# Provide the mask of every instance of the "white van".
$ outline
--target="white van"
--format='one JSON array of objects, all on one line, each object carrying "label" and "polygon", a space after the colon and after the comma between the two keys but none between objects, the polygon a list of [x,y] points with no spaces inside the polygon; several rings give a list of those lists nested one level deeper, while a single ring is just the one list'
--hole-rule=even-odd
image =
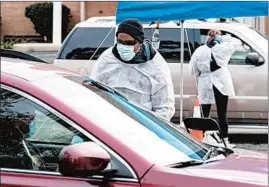
[{"label": "white van", "polygon": [[[188,70],[188,65],[191,55],[206,39],[208,30],[215,28],[221,30],[223,34],[229,34],[241,40],[246,52],[235,52],[232,57],[229,64],[229,68],[232,75],[235,88],[236,96],[230,98],[228,108],[228,118],[232,121],[236,121],[240,122],[244,121],[267,122],[268,118],[268,96],[267,92],[268,82],[268,38],[249,26],[242,24],[231,22],[220,23],[207,21],[191,20],[184,23],[185,32],[184,59],[184,116],[192,116],[194,100],[197,94],[197,90],[194,78]],[[59,51],[54,63],[56,65],[73,71],[86,73],[90,75],[93,65],[103,51],[115,44],[115,32],[116,26],[115,21],[115,17],[94,17],[78,24],[74,28],[66,38]],[[171,70],[175,93],[176,101],[176,108],[175,119],[179,118],[180,98],[180,25],[175,22],[172,21],[160,24],[160,46],[158,50],[166,60]],[[156,26],[155,24],[148,23],[144,25],[146,38],[151,39]],[[260,60],[254,64],[248,64],[246,58],[249,52],[258,53]],[[213,106],[211,116],[217,118],[216,108]]]}]

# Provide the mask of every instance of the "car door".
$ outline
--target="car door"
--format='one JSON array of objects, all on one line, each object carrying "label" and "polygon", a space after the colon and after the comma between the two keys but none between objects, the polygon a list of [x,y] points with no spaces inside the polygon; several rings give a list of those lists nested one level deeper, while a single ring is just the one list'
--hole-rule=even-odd
[{"label": "car door", "polygon": [[[23,186],[27,187],[38,186],[42,186],[46,187],[53,186],[67,186],[88,187],[125,186],[136,187],[140,186],[136,179],[128,178],[128,172],[115,157],[111,156],[112,162],[119,167],[117,176],[105,179],[104,176],[90,176],[86,178],[65,177],[58,172],[58,155],[63,148],[69,145],[92,140],[87,136],[65,120],[54,113],[55,111],[51,110],[43,103],[20,91],[13,88],[1,85],[1,145],[0,153],[1,161],[1,186]],[[126,176],[126,178],[120,177],[121,176]]]},{"label": "car door", "polygon": [[[247,64],[245,60],[249,52],[256,52],[252,47],[238,37],[231,33],[223,30],[221,30],[222,34],[224,35],[228,34],[235,38],[239,39],[241,41],[242,45],[240,50],[235,51],[230,60],[228,67],[232,76],[235,92],[235,96],[229,98],[228,111],[228,118],[232,118],[246,121],[251,120],[264,120],[268,118],[267,113],[267,84],[267,64],[262,64],[264,65],[258,67],[251,64]],[[200,45],[204,44],[205,39],[209,30],[210,29],[196,29],[200,31],[200,35],[197,40],[200,44]],[[213,117],[217,117],[216,107],[213,105],[211,116]]]},{"label": "car door", "polygon": [[228,109],[230,111],[229,117],[242,119],[246,121],[247,120],[268,120],[267,109],[268,104],[267,87],[267,70],[266,63],[258,67],[251,64],[247,64],[245,60],[249,52],[256,52],[250,46],[248,51],[240,52],[242,51],[236,51],[232,56],[228,66],[231,73],[235,90],[235,96],[230,98]]}]

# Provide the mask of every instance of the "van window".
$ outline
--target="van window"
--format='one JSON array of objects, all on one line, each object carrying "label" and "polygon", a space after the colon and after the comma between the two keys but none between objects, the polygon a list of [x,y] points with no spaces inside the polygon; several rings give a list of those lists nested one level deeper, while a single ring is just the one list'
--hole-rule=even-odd
[{"label": "van window", "polygon": [[[235,35],[231,33],[225,31],[221,31],[223,35],[229,34],[230,36],[240,40],[242,44],[241,50],[235,51],[230,60],[229,64],[232,65],[250,65],[252,64],[247,64],[245,60],[248,54],[248,53],[253,52],[253,49],[247,44],[242,40]],[[199,44],[202,45],[204,44],[207,37],[207,32],[208,34],[209,29],[198,29],[196,30],[200,30],[200,37],[197,39]]]},{"label": "van window", "polygon": [[[85,60],[89,60],[92,57],[92,61],[93,60],[95,60],[108,48],[112,46],[113,46],[114,42],[115,32],[115,28],[111,31],[112,28],[94,28],[78,27],[71,35],[66,43],[63,48],[61,53],[59,59],[70,59]],[[109,32],[111,33],[109,35],[104,42],[103,41]],[[96,50],[98,48],[101,43],[103,44],[100,47],[97,52]],[[96,51],[95,55],[93,57],[91,56],[93,55],[95,51]]]},{"label": "van window", "polygon": [[[181,29],[179,28],[160,28],[160,46],[158,50],[160,53],[168,63],[180,63],[180,55]],[[194,45],[194,34],[193,29],[187,29],[187,35],[185,31],[184,40],[184,63],[189,63],[190,59],[191,56],[189,52],[189,48],[190,47],[191,54],[193,53],[195,48]],[[145,31],[146,39],[147,37],[150,41],[152,38],[152,34],[153,36],[154,29],[150,28],[146,28]],[[189,45],[188,47],[188,40],[189,41]]]}]

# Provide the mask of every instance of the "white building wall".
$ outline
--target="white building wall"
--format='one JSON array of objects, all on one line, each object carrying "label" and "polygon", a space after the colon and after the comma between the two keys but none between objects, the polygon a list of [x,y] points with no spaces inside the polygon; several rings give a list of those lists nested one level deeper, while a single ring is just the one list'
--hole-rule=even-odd
[{"label": "white building wall", "polygon": [[237,19],[240,23],[247,24],[255,28],[261,32],[262,34],[266,34],[265,31],[265,24],[266,26],[265,21],[266,21],[265,17],[250,17],[246,18],[236,18],[236,21]]}]

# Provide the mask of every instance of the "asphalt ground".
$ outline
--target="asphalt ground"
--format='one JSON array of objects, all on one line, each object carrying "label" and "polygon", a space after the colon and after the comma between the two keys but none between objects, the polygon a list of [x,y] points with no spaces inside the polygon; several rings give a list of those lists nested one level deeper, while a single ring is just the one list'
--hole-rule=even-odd
[{"label": "asphalt ground", "polygon": [[259,134],[233,134],[228,136],[231,143],[236,144],[236,148],[251,150],[262,152],[268,152],[268,134],[263,135]]}]

